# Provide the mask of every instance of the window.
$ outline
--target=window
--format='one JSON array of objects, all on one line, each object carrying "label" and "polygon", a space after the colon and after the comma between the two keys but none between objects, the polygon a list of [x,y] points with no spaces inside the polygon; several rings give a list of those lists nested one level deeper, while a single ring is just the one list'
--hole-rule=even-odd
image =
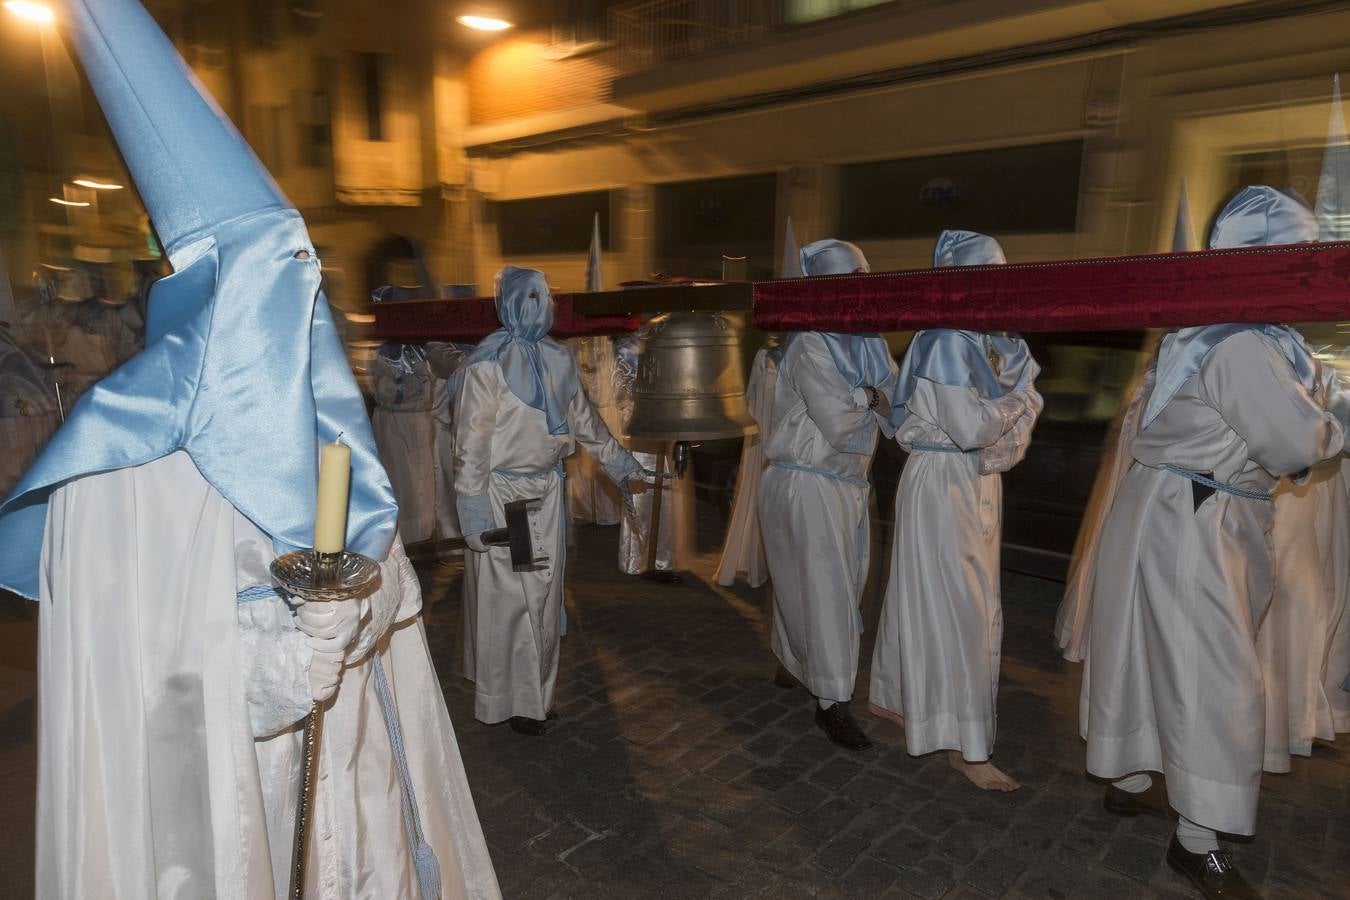
[{"label": "window", "polygon": [[310,167],[326,166],[331,160],[331,114],[328,85],[332,83],[333,67],[331,59],[320,57],[314,63],[314,86],[309,90],[300,92],[298,106],[300,160],[301,164]]},{"label": "window", "polygon": [[776,173],[659,185],[656,190],[656,207],[658,218],[657,265],[662,273],[673,276],[712,278],[721,278],[723,256],[746,258],[746,276],[752,279],[773,277],[775,237]]},{"label": "window", "polygon": [[381,141],[385,139],[383,125],[383,82],[385,63],[383,55],[375,53],[363,53],[359,55],[361,69],[360,71],[364,92],[367,126],[367,139],[373,141]]},{"label": "window", "polygon": [[549,197],[493,202],[488,205],[488,215],[496,220],[502,255],[506,257],[524,257],[553,254],[586,253],[590,246],[594,216],[599,213],[602,249],[613,249],[610,210],[610,194],[607,190]]},{"label": "window", "polygon": [[841,166],[839,174],[839,233],[853,239],[934,238],[943,228],[963,228],[996,234],[1023,233],[1064,233],[1076,231],[1079,186],[1083,141],[1069,141]]}]

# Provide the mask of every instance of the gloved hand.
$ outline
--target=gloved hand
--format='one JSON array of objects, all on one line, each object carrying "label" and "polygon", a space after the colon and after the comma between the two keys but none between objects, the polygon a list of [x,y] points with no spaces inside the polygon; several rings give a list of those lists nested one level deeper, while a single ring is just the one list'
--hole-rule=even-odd
[{"label": "gloved hand", "polygon": [[482,534],[472,534],[470,535],[465,535],[466,546],[471,550],[478,553],[486,552],[489,548],[483,539]]},{"label": "gloved hand", "polygon": [[349,600],[305,602],[297,612],[298,626],[308,637],[313,652],[309,672],[311,694],[314,702],[323,702],[334,694],[339,684],[348,646],[352,643],[360,624],[360,602],[354,598]]}]

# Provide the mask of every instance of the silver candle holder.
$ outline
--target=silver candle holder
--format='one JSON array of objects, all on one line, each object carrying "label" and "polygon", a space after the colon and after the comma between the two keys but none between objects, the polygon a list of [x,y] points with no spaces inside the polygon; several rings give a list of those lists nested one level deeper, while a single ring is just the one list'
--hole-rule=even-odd
[{"label": "silver candle holder", "polygon": [[[290,594],[307,602],[328,602],[353,598],[362,594],[379,578],[379,565],[369,558],[346,550],[336,553],[319,553],[313,550],[303,550],[285,554],[273,560],[270,567],[272,576]],[[316,701],[305,721],[301,778],[295,824],[290,896],[296,900],[302,900],[305,887],[308,823],[313,800],[313,786],[322,722],[322,707]]]}]

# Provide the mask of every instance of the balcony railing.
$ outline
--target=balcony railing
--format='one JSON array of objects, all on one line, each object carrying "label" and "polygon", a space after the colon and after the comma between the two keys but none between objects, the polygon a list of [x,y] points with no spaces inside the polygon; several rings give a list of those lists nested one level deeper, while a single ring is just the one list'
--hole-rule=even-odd
[{"label": "balcony railing", "polygon": [[783,0],[641,0],[612,8],[609,15],[610,36],[622,58],[624,68],[639,68],[707,52],[751,43],[783,22]]}]

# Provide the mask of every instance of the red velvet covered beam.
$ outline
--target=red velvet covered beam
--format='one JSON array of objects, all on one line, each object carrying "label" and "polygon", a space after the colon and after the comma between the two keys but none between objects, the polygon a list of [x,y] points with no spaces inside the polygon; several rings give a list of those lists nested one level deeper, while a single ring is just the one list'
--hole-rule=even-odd
[{"label": "red velvet covered beam", "polygon": [[[373,329],[374,337],[385,340],[420,342],[431,340],[465,342],[477,342],[499,327],[492,298],[457,298],[453,299],[387,301],[374,305],[375,323]],[[559,338],[634,332],[640,326],[637,317],[624,314],[582,316],[574,312],[572,294],[556,294],[555,324],[550,334]]]},{"label": "red velvet covered beam", "polygon": [[904,331],[945,326],[982,331],[1102,331],[1176,327],[1227,322],[1277,322],[1350,321],[1350,243],[1339,243],[946,269],[761,282],[754,285],[754,325],[765,331],[815,330],[847,332]]}]

